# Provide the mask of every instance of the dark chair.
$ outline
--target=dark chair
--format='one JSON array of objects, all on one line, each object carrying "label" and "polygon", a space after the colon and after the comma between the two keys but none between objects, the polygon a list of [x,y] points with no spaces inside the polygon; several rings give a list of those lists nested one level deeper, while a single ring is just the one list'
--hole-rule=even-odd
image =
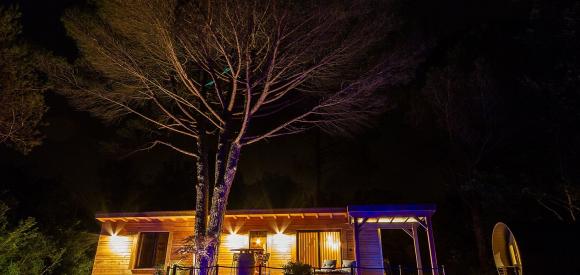
[{"label": "dark chair", "polygon": [[336,269],[337,260],[333,260],[327,259],[328,260],[324,260],[321,268],[319,269],[315,269],[314,273],[330,273]]},{"label": "dark chair", "polygon": [[354,260],[342,260],[341,269],[340,268],[341,273],[350,273],[352,272],[350,271],[356,267],[356,261]]}]

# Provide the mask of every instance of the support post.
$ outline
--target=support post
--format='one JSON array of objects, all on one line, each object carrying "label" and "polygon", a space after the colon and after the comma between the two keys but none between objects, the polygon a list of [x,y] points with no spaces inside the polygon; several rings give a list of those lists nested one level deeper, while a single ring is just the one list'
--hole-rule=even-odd
[{"label": "support post", "polygon": [[418,232],[418,224],[414,223],[412,225],[412,236],[414,244],[414,249],[416,262],[417,272],[418,275],[423,275],[422,262],[421,256],[419,239]]},{"label": "support post", "polygon": [[[358,219],[353,217],[354,236],[355,246],[355,260],[356,266],[360,266],[360,257],[359,240],[360,226],[362,226],[358,223]],[[356,274],[359,274],[359,270],[358,268],[355,270]]]},{"label": "support post", "polygon": [[362,265],[360,261],[360,252],[359,235],[361,228],[368,220],[368,218],[364,218],[363,217],[362,222],[359,223],[358,218],[352,216],[353,220],[354,233],[355,243],[355,261],[356,265],[355,266],[356,270],[356,274],[360,274],[360,268],[357,267],[363,266]]},{"label": "support post", "polygon": [[427,216],[426,218],[425,216],[427,236],[429,248],[429,252],[432,271],[432,275],[439,275],[438,265],[437,260],[436,252],[435,243],[432,225],[432,221],[430,216]]}]

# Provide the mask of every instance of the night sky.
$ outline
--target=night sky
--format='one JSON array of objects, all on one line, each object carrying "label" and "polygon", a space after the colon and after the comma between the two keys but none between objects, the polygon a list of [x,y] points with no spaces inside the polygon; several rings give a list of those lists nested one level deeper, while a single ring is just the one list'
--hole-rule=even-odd
[{"label": "night sky", "polygon": [[[505,220],[522,238],[518,240],[524,249],[524,264],[553,265],[556,259],[567,265],[580,254],[571,248],[578,243],[578,221],[561,221],[536,202],[539,194],[560,197],[563,182],[579,191],[580,111],[580,36],[580,5],[570,1],[487,1],[399,1],[396,6],[405,20],[398,36],[420,43],[426,48],[423,59],[410,83],[389,91],[389,108],[370,127],[350,137],[331,136],[316,130],[299,135],[279,138],[244,147],[228,208],[339,207],[349,204],[436,203],[435,228],[442,264],[462,266],[456,274],[469,274],[469,266],[477,263],[469,200],[475,201],[482,212],[482,228],[488,240],[494,223]],[[44,143],[26,156],[5,147],[0,147],[1,198],[13,209],[16,217],[34,216],[44,225],[80,223],[82,228],[95,233],[99,229],[93,213],[100,211],[192,210],[194,203],[195,163],[163,147],[127,155],[148,140],[148,135],[126,126],[129,122],[106,124],[84,112],[73,109],[62,95],[48,92],[46,98],[49,108],[42,131],[45,136]],[[463,140],[453,139],[440,124],[441,117],[425,99],[438,84],[432,80],[437,73],[452,66],[457,78],[474,70],[474,60],[482,60],[491,74],[495,103],[492,138],[475,167],[467,170],[478,147],[468,138]],[[67,35],[60,21],[63,10],[83,2],[79,0],[15,0],[21,7],[24,38],[33,45],[73,61],[76,57],[75,44]],[[457,123],[467,125],[467,138],[475,136],[486,130],[473,108],[469,91],[459,88],[455,91],[461,103],[455,114]],[[570,267],[557,274],[577,274],[578,268]],[[476,183],[463,185],[468,170]],[[528,274],[545,274],[539,267]],[[553,239],[556,235],[570,243]],[[549,256],[541,251],[553,251]]]}]

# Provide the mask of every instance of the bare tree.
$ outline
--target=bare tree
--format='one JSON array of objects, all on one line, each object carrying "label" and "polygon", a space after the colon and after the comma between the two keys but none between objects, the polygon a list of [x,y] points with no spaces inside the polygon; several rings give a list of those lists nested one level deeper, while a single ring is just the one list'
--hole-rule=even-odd
[{"label": "bare tree", "polygon": [[486,60],[481,58],[470,61],[467,66],[461,67],[460,61],[463,53],[460,47],[449,54],[450,64],[429,72],[424,90],[424,95],[420,100],[426,100],[432,109],[438,126],[447,134],[448,144],[448,154],[452,155],[449,167],[450,177],[449,184],[460,196],[463,202],[469,211],[479,264],[482,272],[486,274],[491,272],[488,268],[488,247],[485,231],[484,210],[484,197],[494,198],[488,201],[498,200],[497,196],[491,196],[496,189],[487,181],[490,177],[485,177],[485,171],[480,171],[480,164],[495,148],[500,142],[505,133],[501,132],[502,103],[495,79]]},{"label": "bare tree", "polygon": [[413,55],[393,54],[382,56],[372,54],[393,25],[381,11],[385,8],[382,1],[364,2],[339,1],[320,3],[287,1],[211,1],[206,3],[173,0],[141,1],[110,0],[97,2],[96,15],[75,11],[68,13],[64,20],[67,30],[78,43],[82,57],[73,68],[63,63],[53,64],[52,73],[64,83],[73,84],[65,89],[75,105],[107,120],[115,120],[127,114],[139,117],[167,133],[185,137],[186,145],[160,139],[153,141],[146,149],[159,145],[167,146],[196,160],[197,172],[194,247],[195,263],[204,275],[214,263],[228,197],[236,171],[241,150],[244,146],[274,137],[298,133],[316,127],[331,132],[345,134],[367,124],[369,117],[381,111],[384,102],[377,90],[387,84],[393,85],[407,78],[415,59]]},{"label": "bare tree", "polygon": [[558,182],[553,186],[553,190],[548,191],[537,188],[524,188],[523,193],[532,197],[542,207],[561,222],[571,224],[576,223],[578,219],[577,216],[580,211],[580,188],[563,178],[563,182]]}]

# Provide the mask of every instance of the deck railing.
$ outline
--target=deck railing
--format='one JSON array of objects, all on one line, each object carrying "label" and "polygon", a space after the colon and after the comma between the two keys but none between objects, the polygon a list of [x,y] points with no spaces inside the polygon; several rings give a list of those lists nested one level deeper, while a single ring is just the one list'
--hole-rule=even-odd
[{"label": "deck railing", "polygon": [[505,275],[518,275],[522,274],[522,271],[520,266],[505,266],[503,267],[499,267],[497,268],[498,274]]},{"label": "deck railing", "polygon": [[[338,268],[334,269],[324,268],[317,268],[313,267],[311,274],[314,275],[318,274],[322,275],[326,274],[337,275],[353,275],[369,273],[373,271],[377,271],[387,275],[429,275],[438,273],[440,275],[446,275],[444,264],[436,268],[427,268],[417,269],[416,267],[412,267],[400,265],[389,265],[391,266],[379,267],[366,267],[360,266],[345,268]],[[174,265],[167,266],[165,275],[199,275],[199,268],[190,266]],[[216,266],[209,267],[209,275],[237,275],[237,266],[216,265]],[[270,275],[274,271],[283,275],[284,268],[259,265],[247,268],[253,268],[256,275]]]}]

